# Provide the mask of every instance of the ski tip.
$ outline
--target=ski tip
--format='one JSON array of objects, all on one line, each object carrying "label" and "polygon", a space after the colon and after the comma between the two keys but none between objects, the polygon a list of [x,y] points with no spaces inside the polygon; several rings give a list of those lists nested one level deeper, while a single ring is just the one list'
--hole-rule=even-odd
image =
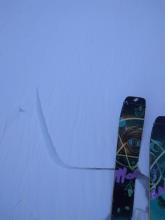
[{"label": "ski tip", "polygon": [[128,105],[132,104],[130,105],[138,105],[139,106],[140,105],[145,106],[146,104],[146,102],[144,98],[140,97],[129,96],[125,98],[124,103],[124,104]]},{"label": "ski tip", "polygon": [[164,124],[165,126],[165,116],[158,116],[155,120],[154,124]]}]

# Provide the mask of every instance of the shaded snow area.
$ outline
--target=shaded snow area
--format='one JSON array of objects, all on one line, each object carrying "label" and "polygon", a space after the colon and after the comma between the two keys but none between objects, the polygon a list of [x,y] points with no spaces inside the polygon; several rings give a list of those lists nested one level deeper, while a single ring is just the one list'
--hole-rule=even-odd
[{"label": "shaded snow area", "polygon": [[164,0],[152,1],[124,1],[70,0],[40,1],[36,0],[20,1],[0,0],[0,7],[0,220],[110,220],[114,177],[114,172],[119,118],[123,100],[128,96],[137,96],[144,97],[147,101],[145,124],[139,162],[139,169],[143,174],[136,180],[136,185],[133,220],[147,219],[148,205],[147,199],[148,195],[147,188],[148,181],[149,145],[151,128],[156,115],[165,115],[165,101],[164,97],[165,67],[164,59],[165,55],[165,31],[164,27],[165,13],[165,4]]}]

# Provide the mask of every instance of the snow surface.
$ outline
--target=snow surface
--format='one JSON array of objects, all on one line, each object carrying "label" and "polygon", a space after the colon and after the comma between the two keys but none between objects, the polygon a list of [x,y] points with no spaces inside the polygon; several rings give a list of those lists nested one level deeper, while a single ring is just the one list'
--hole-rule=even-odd
[{"label": "snow surface", "polygon": [[[0,220],[105,220],[111,211],[112,189],[114,177],[113,171],[68,169],[70,167],[114,167],[116,148],[118,124],[122,103],[126,96],[140,96],[145,98],[147,102],[145,125],[140,158],[139,167],[144,174],[148,175],[148,155],[150,134],[153,122],[156,116],[165,114],[165,58],[165,2],[161,0],[154,1],[108,0],[103,1],[85,0],[81,1],[67,0],[42,1],[37,0],[21,1],[0,0],[0,7],[0,144]],[[137,180],[135,198],[136,217],[139,210],[146,210],[147,204],[143,187]],[[57,157],[56,152],[61,159]]]}]

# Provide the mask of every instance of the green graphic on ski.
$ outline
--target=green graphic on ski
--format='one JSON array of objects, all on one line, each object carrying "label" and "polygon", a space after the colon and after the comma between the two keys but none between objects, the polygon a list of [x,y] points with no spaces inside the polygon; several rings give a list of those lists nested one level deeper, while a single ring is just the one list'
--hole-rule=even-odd
[{"label": "green graphic on ski", "polygon": [[140,146],[143,128],[145,112],[145,101],[143,98],[135,97],[127,97],[124,102],[121,112],[120,119],[118,135],[117,150],[116,160],[114,189],[113,193],[112,206],[111,220],[130,220],[132,216],[134,199],[134,195],[135,179],[138,173],[137,166],[139,156]]},{"label": "green graphic on ski", "polygon": [[152,131],[150,143],[150,220],[165,220],[165,117],[161,116],[155,120]]}]

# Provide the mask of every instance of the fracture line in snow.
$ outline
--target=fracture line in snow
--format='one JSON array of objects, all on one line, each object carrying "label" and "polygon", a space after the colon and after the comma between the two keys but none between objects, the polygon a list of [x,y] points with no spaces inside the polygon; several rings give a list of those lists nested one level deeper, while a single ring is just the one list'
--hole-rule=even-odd
[{"label": "fracture line in snow", "polygon": [[41,101],[38,89],[37,88],[36,95],[37,99],[36,100],[37,110],[37,114],[39,119],[40,125],[44,138],[44,139],[46,143],[47,148],[51,157],[55,163],[64,168],[70,169],[87,170],[102,170],[113,171],[116,169],[114,168],[90,167],[80,167],[69,165],[62,161],[62,160],[59,156],[57,151],[50,134],[48,128],[46,121],[46,119],[43,112]]}]

